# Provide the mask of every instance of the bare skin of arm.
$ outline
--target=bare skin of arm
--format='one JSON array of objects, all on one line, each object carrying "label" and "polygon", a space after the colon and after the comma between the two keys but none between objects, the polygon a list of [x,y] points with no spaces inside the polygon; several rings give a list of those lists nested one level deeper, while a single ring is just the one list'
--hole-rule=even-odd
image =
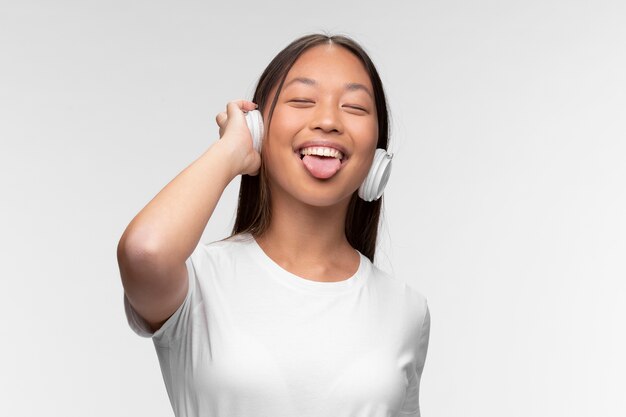
[{"label": "bare skin of arm", "polygon": [[198,244],[204,230],[226,186],[240,174],[256,175],[260,166],[260,156],[253,148],[243,111],[253,110],[257,107],[249,101],[237,100],[227,104],[227,111],[217,115],[216,120],[220,128],[220,140],[214,143],[197,159],[170,182],[133,218],[120,239],[117,249],[117,258],[125,294],[136,312],[149,323],[153,331],[158,330],[183,302],[188,290],[186,261]]}]

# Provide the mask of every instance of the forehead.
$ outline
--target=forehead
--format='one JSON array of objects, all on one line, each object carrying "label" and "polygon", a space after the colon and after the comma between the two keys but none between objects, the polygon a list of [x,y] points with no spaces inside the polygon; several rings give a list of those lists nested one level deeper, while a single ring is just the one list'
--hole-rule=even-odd
[{"label": "forehead", "polygon": [[[326,85],[330,86],[334,84],[358,83],[363,84],[371,90],[372,86],[370,78],[363,64],[359,58],[344,47],[332,44],[325,44],[323,45],[318,45],[307,50],[296,60],[289,71],[285,80],[285,85],[297,78],[310,78],[316,81],[318,85]],[[300,85],[303,83],[295,83],[291,85]]]}]

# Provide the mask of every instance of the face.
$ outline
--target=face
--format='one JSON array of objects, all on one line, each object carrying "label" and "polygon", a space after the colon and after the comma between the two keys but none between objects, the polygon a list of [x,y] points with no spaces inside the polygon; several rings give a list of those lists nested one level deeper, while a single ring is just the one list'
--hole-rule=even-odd
[{"label": "face", "polygon": [[[346,203],[365,178],[372,162],[378,138],[377,115],[372,85],[369,76],[359,58],[341,46],[324,44],[308,49],[297,60],[288,73],[273,114],[269,131],[264,141],[262,154],[273,198],[294,198],[306,204],[317,206],[329,206],[341,203]],[[307,141],[323,141],[326,145],[341,148],[343,155],[339,170],[327,178],[319,178],[310,172],[301,158],[300,150]],[[274,87],[267,102],[271,103],[278,87]],[[267,125],[269,110],[268,104],[263,115]]]}]

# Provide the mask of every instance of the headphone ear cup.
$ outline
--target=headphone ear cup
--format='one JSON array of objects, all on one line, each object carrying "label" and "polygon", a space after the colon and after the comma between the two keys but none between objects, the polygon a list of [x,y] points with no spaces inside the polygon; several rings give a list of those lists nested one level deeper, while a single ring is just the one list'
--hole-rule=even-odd
[{"label": "headphone ear cup", "polygon": [[391,162],[393,155],[392,153],[388,153],[385,149],[377,148],[375,154],[371,167],[364,181],[359,188],[358,193],[359,197],[365,201],[371,202],[380,198],[388,181],[391,171]]},{"label": "headphone ear cup", "polygon": [[256,110],[251,110],[253,111],[248,111],[245,115],[246,121],[252,137],[254,149],[260,154],[261,153],[262,141],[264,132],[264,128],[262,116],[260,111]]}]

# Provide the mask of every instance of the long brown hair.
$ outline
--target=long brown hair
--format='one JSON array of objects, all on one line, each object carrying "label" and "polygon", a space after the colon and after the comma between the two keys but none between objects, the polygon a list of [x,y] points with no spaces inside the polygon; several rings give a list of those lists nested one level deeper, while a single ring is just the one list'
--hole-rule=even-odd
[{"label": "long brown hair", "polygon": [[[273,98],[266,123],[265,131],[268,132],[274,110],[288,72],[299,56],[309,48],[322,44],[337,44],[347,49],[360,59],[369,75],[373,88],[377,111],[378,129],[378,137],[377,148],[388,149],[389,128],[387,104],[381,80],[375,67],[369,56],[357,42],[343,35],[310,34],[298,38],[278,53],[263,72],[256,87],[252,101],[258,104],[258,109],[263,113],[268,103],[271,89],[278,84],[277,91]],[[241,175],[237,213],[231,236],[242,233],[249,233],[256,237],[262,235],[267,229],[272,219],[270,190],[265,166],[262,162],[257,176]],[[351,246],[374,262],[380,214],[383,197],[369,203],[360,199],[356,190],[352,195],[348,206],[345,224],[346,237]]]}]

